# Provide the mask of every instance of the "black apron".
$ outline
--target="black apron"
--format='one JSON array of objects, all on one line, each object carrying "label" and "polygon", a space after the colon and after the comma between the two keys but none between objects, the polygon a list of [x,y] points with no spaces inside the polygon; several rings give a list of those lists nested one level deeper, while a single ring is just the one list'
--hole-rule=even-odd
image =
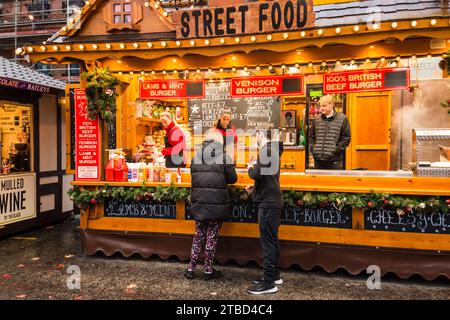
[{"label": "black apron", "polygon": [[[165,162],[166,168],[174,168],[185,167],[185,165],[183,159],[183,151],[180,151],[179,154],[175,155],[169,155],[165,156]],[[166,135],[164,138],[165,148],[170,148],[174,147],[169,143],[169,137]]]}]

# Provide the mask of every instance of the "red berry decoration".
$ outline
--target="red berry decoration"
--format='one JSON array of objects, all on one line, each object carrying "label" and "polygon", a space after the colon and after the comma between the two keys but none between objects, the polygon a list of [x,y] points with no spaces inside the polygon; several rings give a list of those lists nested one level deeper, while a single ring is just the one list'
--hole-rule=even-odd
[{"label": "red berry decoration", "polygon": [[447,199],[446,202],[448,204],[450,204],[450,199]]},{"label": "red berry decoration", "polygon": [[373,207],[373,203],[369,201],[367,204],[368,209],[369,208],[372,208]]},{"label": "red berry decoration", "polygon": [[300,207],[304,205],[303,201],[301,200],[297,200],[296,204],[297,204],[298,207]]},{"label": "red berry decoration", "polygon": [[320,202],[319,206],[321,207],[319,208],[325,208],[327,205],[328,204],[324,202]]},{"label": "red berry decoration", "polygon": [[389,203],[389,202],[386,198],[384,201],[385,206],[386,205],[390,204]]},{"label": "red berry decoration", "polygon": [[95,199],[91,199],[90,202],[92,205],[96,205],[97,204],[97,200]]}]

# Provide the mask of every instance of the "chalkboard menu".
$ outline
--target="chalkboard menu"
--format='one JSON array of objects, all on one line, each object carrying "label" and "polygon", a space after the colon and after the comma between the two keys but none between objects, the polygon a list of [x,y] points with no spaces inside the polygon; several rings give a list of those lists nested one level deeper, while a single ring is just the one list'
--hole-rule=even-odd
[{"label": "chalkboard menu", "polygon": [[282,210],[281,223],[287,225],[309,226],[316,227],[338,228],[345,229],[352,229],[352,207],[345,207],[342,209],[337,209],[331,206],[329,206],[322,208],[292,207],[287,207]]},{"label": "chalkboard menu", "polygon": [[230,81],[223,81],[221,82],[208,82],[206,85],[206,94],[204,99],[190,99],[188,104],[189,122],[189,126],[194,129],[194,133],[201,128],[203,132],[207,131],[220,116],[220,114],[225,107],[230,108],[232,112],[232,124],[238,129],[249,129],[257,127],[270,128],[279,128],[280,124],[280,96],[233,98],[231,96],[231,86]]},{"label": "chalkboard menu", "polygon": [[[339,228],[344,229],[352,229],[352,210],[350,207],[346,207],[341,210],[333,207],[317,208],[295,207],[286,207],[282,210],[281,219],[281,224],[286,225],[308,226],[317,227]],[[258,209],[251,203],[239,203],[234,205],[230,217],[225,220],[227,222],[258,223]],[[193,220],[194,218],[190,211],[189,204],[186,204],[186,220]]]},{"label": "chalkboard menu", "polygon": [[[254,223],[258,223],[258,219],[257,208],[250,203],[238,203],[233,206],[232,211],[229,217],[223,221],[230,222]],[[194,220],[194,216],[191,214],[190,205],[187,201],[185,208],[185,216],[186,220]]]},{"label": "chalkboard menu", "polygon": [[450,213],[433,212],[433,213],[412,212],[401,216],[397,214],[396,209],[389,209],[377,208],[375,209],[366,209],[364,213],[365,219],[365,225],[364,223],[365,230],[380,231],[406,232],[413,233],[450,234]]},{"label": "chalkboard menu", "polygon": [[176,219],[176,202],[164,202],[160,203],[148,201],[128,201],[128,202],[121,200],[110,200],[105,202],[104,211],[104,217],[139,218],[170,219]]}]

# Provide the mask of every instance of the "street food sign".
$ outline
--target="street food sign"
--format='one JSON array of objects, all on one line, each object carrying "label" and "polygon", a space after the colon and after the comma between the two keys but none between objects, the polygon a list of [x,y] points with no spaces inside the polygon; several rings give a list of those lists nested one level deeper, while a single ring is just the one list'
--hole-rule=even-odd
[{"label": "street food sign", "polygon": [[31,173],[30,174],[10,175],[0,176],[0,226],[35,218],[36,216],[36,183],[35,174]]},{"label": "street food sign", "polygon": [[203,98],[205,95],[205,87],[204,80],[161,80],[157,81],[140,81],[140,99],[151,99],[174,98]]},{"label": "street food sign", "polygon": [[313,0],[282,0],[276,1],[261,2],[224,7],[209,7],[204,9],[186,10],[180,10],[173,12],[173,19],[176,26],[177,38],[181,39],[240,35],[299,30],[305,28],[311,28],[315,26],[315,17],[313,7]]},{"label": "street food sign", "polygon": [[304,95],[304,82],[303,75],[296,75],[292,76],[272,76],[250,77],[231,78],[231,95],[233,98],[240,97],[275,96],[285,96]]},{"label": "street food sign", "polygon": [[76,180],[83,181],[96,181],[100,180],[100,143],[99,120],[97,116],[95,120],[88,119],[87,100],[84,89],[74,89],[75,113],[75,138],[76,136],[75,149]]},{"label": "street food sign", "polygon": [[348,71],[324,74],[323,79],[324,94],[351,93],[363,92],[380,91],[403,90],[410,88],[410,68],[390,68],[388,69],[374,69],[368,70]]}]

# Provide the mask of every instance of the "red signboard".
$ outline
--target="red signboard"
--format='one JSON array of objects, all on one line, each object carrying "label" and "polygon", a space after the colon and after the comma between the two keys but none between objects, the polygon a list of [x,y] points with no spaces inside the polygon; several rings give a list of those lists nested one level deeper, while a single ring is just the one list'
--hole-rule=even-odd
[{"label": "red signboard", "polygon": [[159,80],[155,81],[140,81],[140,99],[153,99],[176,98],[204,98],[205,94],[205,89],[204,80]]},{"label": "red signboard", "polygon": [[410,72],[409,68],[391,68],[389,69],[374,69],[368,70],[348,71],[324,74],[323,82],[324,94],[346,93],[378,91],[404,90],[410,88]]},{"label": "red signboard", "polygon": [[265,76],[251,77],[231,78],[231,97],[245,97],[268,96],[295,96],[304,94],[304,80],[303,75],[294,75],[290,76]]},{"label": "red signboard", "polygon": [[100,147],[99,124],[98,116],[95,120],[89,120],[87,109],[87,100],[84,89],[74,89],[75,119],[75,146],[76,180],[92,181],[96,181],[100,180]]}]

